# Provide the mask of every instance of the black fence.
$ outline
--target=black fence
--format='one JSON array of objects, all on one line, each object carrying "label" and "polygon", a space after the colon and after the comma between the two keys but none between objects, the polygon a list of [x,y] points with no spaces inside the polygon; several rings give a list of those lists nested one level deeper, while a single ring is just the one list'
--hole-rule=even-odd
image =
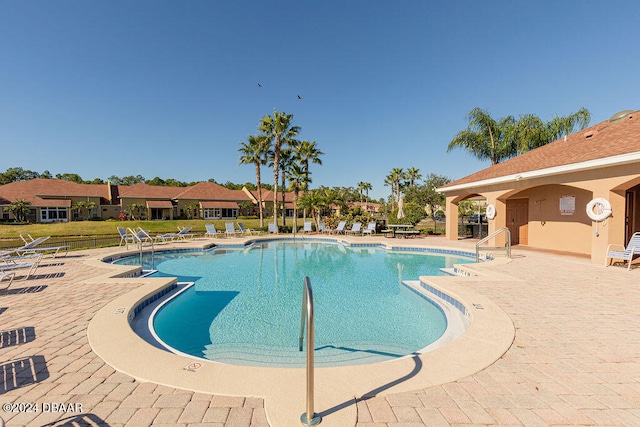
[{"label": "black fence", "polygon": [[[40,249],[44,249],[50,247],[66,246],[71,250],[85,249],[102,247],[117,246],[120,241],[120,236],[108,236],[88,237],[69,237],[61,238],[51,237],[37,247]],[[12,240],[0,240],[0,249],[9,249],[21,247],[25,243],[20,239],[16,239]]]}]

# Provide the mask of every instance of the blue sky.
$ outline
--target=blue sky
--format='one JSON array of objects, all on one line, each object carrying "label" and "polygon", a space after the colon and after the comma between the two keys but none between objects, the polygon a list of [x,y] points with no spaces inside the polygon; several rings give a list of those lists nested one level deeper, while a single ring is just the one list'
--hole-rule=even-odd
[{"label": "blue sky", "polygon": [[[640,109],[640,57],[638,53],[640,2],[634,1],[372,1],[99,1],[0,1],[0,171],[13,167],[56,173],[77,173],[85,179],[135,175],[193,181],[212,179],[242,183],[255,180],[254,167],[238,164],[238,144],[255,132],[260,118],[276,110],[294,114],[294,123],[302,128],[300,138],[315,141],[324,154],[322,166],[312,166],[313,186],[356,186],[360,180],[372,183],[371,197],[386,197],[391,190],[382,183],[393,167],[418,167],[423,175],[434,173],[457,179],[489,165],[462,151],[445,152],[450,139],[467,126],[466,115],[474,106],[488,110],[494,118],[532,113],[546,120],[575,112],[584,105],[592,114],[592,124],[605,120],[622,109]],[[263,169],[263,182],[272,182],[272,171]]]}]

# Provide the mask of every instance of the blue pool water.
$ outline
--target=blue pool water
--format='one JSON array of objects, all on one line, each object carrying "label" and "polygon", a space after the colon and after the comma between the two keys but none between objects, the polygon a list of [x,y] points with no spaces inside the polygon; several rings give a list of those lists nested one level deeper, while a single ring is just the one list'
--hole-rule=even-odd
[{"label": "blue pool water", "polygon": [[446,255],[389,252],[381,249],[345,247],[341,244],[308,241],[296,242],[271,242],[258,243],[247,249],[217,249],[200,253],[155,254],[156,275],[177,277],[194,284],[158,309],[153,318],[153,329],[161,341],[178,352],[226,363],[265,366],[304,366],[304,352],[299,352],[298,345],[302,300],[303,278],[309,275],[313,286],[315,305],[315,329],[316,365],[325,366],[371,363],[399,357],[418,351],[438,339],[447,329],[447,321],[442,309],[430,300],[417,294],[402,284],[402,280],[416,280],[423,275],[439,275],[441,267],[451,267],[456,263],[473,262],[468,258]]}]

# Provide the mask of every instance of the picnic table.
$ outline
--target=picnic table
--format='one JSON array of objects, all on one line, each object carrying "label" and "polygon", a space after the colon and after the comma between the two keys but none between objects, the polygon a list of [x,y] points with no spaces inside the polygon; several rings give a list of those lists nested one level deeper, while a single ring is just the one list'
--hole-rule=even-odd
[{"label": "picnic table", "polygon": [[389,237],[391,233],[393,238],[408,237],[413,237],[419,234],[420,232],[416,230],[411,230],[414,226],[411,224],[388,224],[386,230],[381,230],[385,235],[385,237]]}]

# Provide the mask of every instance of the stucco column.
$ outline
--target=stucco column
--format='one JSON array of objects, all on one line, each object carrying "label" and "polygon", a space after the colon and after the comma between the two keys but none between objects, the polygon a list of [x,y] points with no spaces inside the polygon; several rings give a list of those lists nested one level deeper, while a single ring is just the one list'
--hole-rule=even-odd
[{"label": "stucco column", "polygon": [[458,205],[453,202],[454,197],[446,197],[446,237],[449,240],[458,240]]},{"label": "stucco column", "polygon": [[[506,218],[506,203],[497,199],[493,198],[487,198],[487,204],[493,204],[495,208],[496,212],[495,218],[492,220],[488,220],[488,234],[490,234],[501,228],[507,227]],[[493,239],[494,241],[488,244],[496,247],[500,247],[505,246],[506,240],[506,233],[501,233]]]},{"label": "stucco column", "polygon": [[611,203],[612,214],[604,221],[596,222],[592,221],[591,248],[591,261],[595,263],[600,263],[604,264],[607,248],[609,244],[613,244],[624,245],[625,223],[625,196],[624,192],[610,192],[598,194],[594,192],[593,197],[596,198],[601,197],[606,199]]}]

